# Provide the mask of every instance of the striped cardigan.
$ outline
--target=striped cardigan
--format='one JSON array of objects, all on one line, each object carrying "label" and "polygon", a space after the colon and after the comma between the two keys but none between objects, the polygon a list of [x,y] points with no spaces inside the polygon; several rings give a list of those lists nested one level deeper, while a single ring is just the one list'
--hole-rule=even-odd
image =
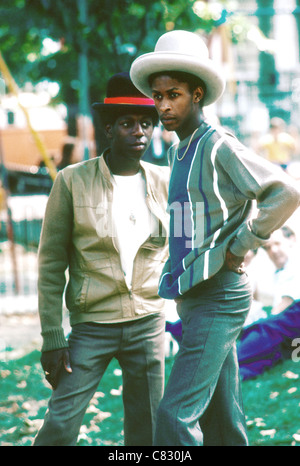
[{"label": "striped cardigan", "polygon": [[224,264],[226,251],[229,246],[232,253],[238,256],[244,256],[249,249],[254,249],[266,242],[272,232],[280,227],[291,215],[299,205],[300,193],[295,183],[283,170],[255,154],[240,143],[234,136],[220,128],[213,127],[204,121],[193,136],[189,147],[189,137],[170,148],[172,171],[170,180],[168,206],[170,218],[169,258],[165,266],[160,280],[159,293],[164,298],[173,299],[183,294],[197,284],[213,276]]}]

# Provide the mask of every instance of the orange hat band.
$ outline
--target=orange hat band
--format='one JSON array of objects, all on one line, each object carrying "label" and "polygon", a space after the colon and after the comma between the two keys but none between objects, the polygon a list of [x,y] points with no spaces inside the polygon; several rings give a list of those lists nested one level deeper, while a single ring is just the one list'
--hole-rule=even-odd
[{"label": "orange hat band", "polygon": [[133,97],[110,97],[104,99],[104,103],[107,104],[119,104],[140,105],[151,106],[155,105],[153,100],[149,98]]}]

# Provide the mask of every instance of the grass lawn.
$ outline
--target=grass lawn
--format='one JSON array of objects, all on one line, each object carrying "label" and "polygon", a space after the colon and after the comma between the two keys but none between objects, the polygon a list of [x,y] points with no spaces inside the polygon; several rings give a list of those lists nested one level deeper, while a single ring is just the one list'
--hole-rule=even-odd
[{"label": "grass lawn", "polygon": [[[300,391],[299,387],[300,363],[286,361],[256,379],[243,382],[244,404],[247,418],[250,445],[265,446],[285,446],[300,445]],[[39,351],[34,351],[17,360],[8,360],[0,362],[0,446],[26,446],[31,444],[44,416],[51,391],[48,384],[44,380],[43,373],[39,361],[40,355]],[[122,376],[117,362],[113,361],[109,367],[95,395],[85,416],[78,443],[83,446],[119,446],[123,444]],[[167,378],[173,361],[170,357],[166,362],[166,376]]]}]

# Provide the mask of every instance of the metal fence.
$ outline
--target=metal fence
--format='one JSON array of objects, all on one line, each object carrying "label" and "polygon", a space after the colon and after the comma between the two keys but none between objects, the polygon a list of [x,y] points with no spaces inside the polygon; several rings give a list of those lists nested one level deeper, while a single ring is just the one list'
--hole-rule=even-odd
[{"label": "metal fence", "polygon": [[[8,200],[11,217],[5,209],[0,212],[0,313],[6,314],[37,310],[37,252],[42,222],[43,217],[47,200],[47,195],[30,195],[26,196],[11,196]],[[10,220],[11,221],[13,237],[9,234]]]}]

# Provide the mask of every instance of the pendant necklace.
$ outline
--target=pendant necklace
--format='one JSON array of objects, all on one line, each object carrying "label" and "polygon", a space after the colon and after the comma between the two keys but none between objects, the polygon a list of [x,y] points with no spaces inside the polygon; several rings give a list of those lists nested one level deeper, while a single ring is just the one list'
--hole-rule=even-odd
[{"label": "pendant necklace", "polygon": [[198,129],[198,126],[192,134],[189,141],[186,149],[183,155],[179,158],[178,152],[179,152],[177,148],[177,160],[179,161],[183,160],[183,159],[185,156],[189,148],[192,141],[194,135]]},{"label": "pendant necklace", "polygon": [[[133,211],[131,210],[128,217],[130,222],[131,222],[134,227],[136,223],[136,216],[135,216]],[[108,153],[104,155],[105,161],[108,167],[113,178],[114,178],[114,174],[111,170],[108,161]]]},{"label": "pendant necklace", "polygon": [[129,220],[133,223],[134,226],[136,223],[136,218],[133,212],[131,212],[129,216]]}]

